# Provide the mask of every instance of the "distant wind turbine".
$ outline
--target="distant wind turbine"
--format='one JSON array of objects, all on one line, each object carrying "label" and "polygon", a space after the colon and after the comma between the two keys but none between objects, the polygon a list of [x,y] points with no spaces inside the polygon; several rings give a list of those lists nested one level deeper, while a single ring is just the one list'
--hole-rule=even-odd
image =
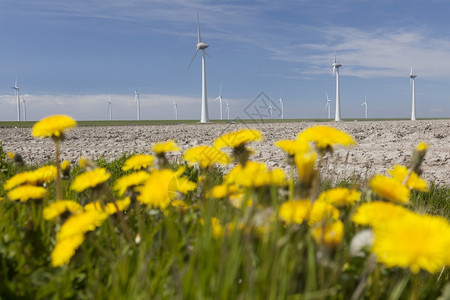
[{"label": "distant wind turbine", "polygon": [[361,105],[361,106],[365,106],[365,119],[369,118],[368,117],[368,107],[367,100],[367,96],[366,94],[364,101]]},{"label": "distant wind turbine", "polygon": [[218,100],[220,107],[220,120],[223,120],[223,111],[222,98],[221,94],[222,84],[220,84],[219,96],[216,99],[217,102]]},{"label": "distant wind turbine", "polygon": [[27,119],[26,114],[26,101],[24,96],[22,96],[22,103],[23,107],[24,121],[28,120]]},{"label": "distant wind turbine", "polygon": [[137,113],[137,120],[140,120],[140,103],[139,92],[136,88],[135,93],[135,98]]},{"label": "distant wind turbine", "polygon": [[109,114],[109,119],[111,122],[112,118],[112,103],[109,95],[108,97],[108,107],[107,111]]},{"label": "distant wind turbine", "polygon": [[16,79],[14,87],[11,88],[15,90],[16,101],[17,103],[17,121],[21,121],[21,117],[20,100],[20,96],[19,89],[20,89],[17,83],[17,76]]},{"label": "distant wind turbine", "polygon": [[208,110],[207,101],[206,75],[205,56],[205,54],[209,56],[210,57],[206,50],[209,46],[209,45],[201,40],[200,28],[199,19],[199,14],[197,9],[198,36],[198,42],[196,46],[196,50],[192,59],[188,67],[189,68],[194,60],[199,50],[202,50],[202,94],[201,113],[201,117],[200,121],[201,123],[205,123],[209,122]]},{"label": "distant wind turbine", "polygon": [[280,96],[279,100],[281,109],[281,119],[284,119],[284,102],[282,96],[282,90]]},{"label": "distant wind turbine", "polygon": [[328,107],[328,119],[331,119],[331,107],[330,102],[331,104],[331,98],[330,100],[326,91],[327,102],[325,107],[325,111]]},{"label": "distant wind turbine", "polygon": [[336,104],[335,121],[341,121],[340,104],[339,82],[339,69],[342,65],[337,62],[336,59],[336,52],[334,56],[334,61],[332,65],[333,71],[333,75],[336,75]]},{"label": "distant wind turbine", "polygon": [[270,100],[269,105],[267,108],[269,115],[269,119],[272,119],[272,113],[273,109],[271,101]]},{"label": "distant wind turbine", "polygon": [[416,115],[415,98],[415,79],[417,76],[417,75],[413,73],[413,67],[411,67],[410,78],[410,84],[412,84],[412,109],[411,120],[416,120]]},{"label": "distant wind turbine", "polygon": [[227,114],[227,119],[230,120],[230,112],[229,103],[227,99],[226,100],[226,108],[225,110]]},{"label": "distant wind turbine", "polygon": [[175,116],[175,120],[178,120],[178,114],[177,103],[174,101],[173,100],[174,110]]}]

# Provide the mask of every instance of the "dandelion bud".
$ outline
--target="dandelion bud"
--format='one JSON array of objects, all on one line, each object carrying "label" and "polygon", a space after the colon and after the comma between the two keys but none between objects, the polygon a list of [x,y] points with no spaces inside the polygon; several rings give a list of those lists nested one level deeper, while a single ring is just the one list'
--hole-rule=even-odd
[{"label": "dandelion bud", "polygon": [[421,142],[416,148],[413,153],[411,158],[410,167],[410,168],[419,175],[423,172],[419,169],[424,159],[428,146],[428,145],[423,142]]}]

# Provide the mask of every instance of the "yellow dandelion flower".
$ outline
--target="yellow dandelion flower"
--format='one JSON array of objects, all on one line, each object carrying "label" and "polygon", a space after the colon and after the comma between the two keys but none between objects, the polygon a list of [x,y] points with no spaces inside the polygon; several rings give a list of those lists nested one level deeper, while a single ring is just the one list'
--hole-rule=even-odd
[{"label": "yellow dandelion flower", "polygon": [[317,158],[317,153],[310,151],[308,152],[296,152],[294,156],[294,160],[301,183],[305,186],[309,186],[313,180],[315,173],[316,175],[315,165]]},{"label": "yellow dandelion flower", "polygon": [[377,194],[381,197],[394,202],[405,204],[409,204],[410,190],[406,186],[394,179],[383,176],[378,174],[371,179],[369,184],[371,189]]},{"label": "yellow dandelion flower", "polygon": [[43,213],[44,219],[49,220],[53,219],[59,216],[65,212],[68,211],[72,213],[82,212],[82,206],[76,202],[71,200],[59,200],[57,201],[52,203],[46,207],[44,208]]},{"label": "yellow dandelion flower", "polygon": [[125,161],[124,165],[122,168],[123,171],[133,170],[136,171],[150,167],[153,163],[154,157],[151,155],[141,154],[137,154],[139,155],[134,155]]},{"label": "yellow dandelion flower", "polygon": [[177,191],[182,193],[185,194],[196,189],[197,185],[195,182],[189,181],[188,177],[182,175],[186,168],[182,167],[175,171],[175,175],[173,179],[173,182],[170,182],[173,184],[173,188]]},{"label": "yellow dandelion flower", "polygon": [[241,129],[236,131],[225,134],[219,137],[215,140],[214,145],[216,148],[220,149],[224,147],[228,147],[237,148],[243,146],[248,143],[254,141],[262,141],[262,135],[259,130],[251,129]]},{"label": "yellow dandelion flower", "polygon": [[41,199],[45,197],[47,193],[47,191],[45,188],[31,185],[23,185],[18,187],[17,187],[7,193],[8,198],[11,200],[18,200],[21,202],[25,202],[31,199]]},{"label": "yellow dandelion flower", "polygon": [[33,175],[36,177],[34,179],[36,184],[49,183],[54,180],[56,179],[57,171],[56,167],[53,165],[47,165],[33,171]]},{"label": "yellow dandelion flower", "polygon": [[0,197],[0,202],[5,200],[5,198],[4,197]]},{"label": "yellow dandelion flower", "polygon": [[108,216],[107,214],[101,211],[95,210],[88,210],[90,211],[85,211],[75,214],[68,218],[62,226],[60,230],[57,235],[57,240],[58,242],[62,240],[79,234],[83,234],[89,231],[93,231],[97,227],[99,227]]},{"label": "yellow dandelion flower", "polygon": [[206,169],[212,166],[217,163],[224,165],[229,164],[230,160],[227,154],[219,150],[218,148],[209,146],[203,146],[203,145],[188,149],[185,153],[183,157],[191,164],[198,163],[201,168]]},{"label": "yellow dandelion flower", "polygon": [[265,164],[258,162],[249,161],[243,166],[240,164],[233,168],[227,175],[225,179],[225,183],[234,183],[240,185],[244,187],[259,187],[263,186],[272,185],[282,186],[287,184],[285,173],[281,169],[277,168],[272,170],[268,170]]},{"label": "yellow dandelion flower", "polygon": [[126,175],[118,179],[115,184],[113,188],[114,190],[118,191],[119,195],[124,195],[127,190],[133,188],[142,184],[149,178],[150,174],[144,171],[138,171],[140,172],[135,172],[128,175]]},{"label": "yellow dandelion flower", "polygon": [[311,201],[307,199],[305,200],[291,200],[284,202],[280,205],[279,212],[279,219],[288,224],[301,224],[308,218],[311,207]]},{"label": "yellow dandelion flower", "polygon": [[7,157],[12,160],[15,158],[15,153],[11,152],[7,152]]},{"label": "yellow dandelion flower", "polygon": [[71,165],[70,161],[66,160],[64,160],[61,164],[61,169],[64,171],[70,170],[71,166]]},{"label": "yellow dandelion flower", "polygon": [[[172,199],[174,199],[178,192],[185,192],[195,187],[195,183],[193,183],[184,178],[179,178],[180,174],[168,169],[161,170],[156,170],[151,173],[147,181],[141,186],[134,189],[140,193],[137,197],[138,201],[149,206],[150,207],[163,209],[167,207]],[[182,191],[179,191],[181,187]]]},{"label": "yellow dandelion flower", "polygon": [[429,146],[425,143],[422,141],[416,148],[417,151],[425,151],[427,150]]},{"label": "yellow dandelion flower", "polygon": [[181,200],[174,200],[170,203],[172,207],[177,208],[184,210],[187,210],[189,207],[189,205],[185,202]]},{"label": "yellow dandelion flower", "polygon": [[115,204],[111,202],[107,203],[103,208],[102,205],[99,201],[92,202],[85,205],[84,208],[85,211],[91,211],[93,210],[106,213],[106,214],[111,215],[115,214],[118,210],[120,211],[124,211],[130,204],[130,199],[131,198],[127,197],[124,199],[115,201]]},{"label": "yellow dandelion flower", "polygon": [[34,171],[26,171],[28,172],[24,172],[16,174],[7,180],[3,186],[5,190],[10,190],[18,186],[25,184],[34,184],[35,182],[35,176],[33,172]]},{"label": "yellow dandelion flower", "polygon": [[331,149],[336,145],[340,145],[347,146],[356,145],[355,140],[351,136],[344,132],[335,128],[328,126],[315,126],[306,129],[297,136],[298,141],[314,142],[317,148],[322,150]]},{"label": "yellow dandelion flower", "polygon": [[108,180],[110,178],[111,174],[107,172],[105,168],[97,168],[91,171],[88,171],[77,176],[74,180],[71,185],[71,189],[77,192],[81,192],[89,188],[94,188]]},{"label": "yellow dandelion flower", "polygon": [[409,268],[413,273],[417,273],[422,269],[432,273],[439,272],[444,266],[450,262],[448,250],[450,246],[450,225],[447,220],[439,216],[421,215],[413,213],[408,213],[399,218],[393,219],[383,226],[374,228],[374,243],[371,251],[376,254],[377,260],[388,267],[394,267]]},{"label": "yellow dandelion flower", "polygon": [[296,140],[280,140],[275,143],[275,145],[285,151],[289,156],[293,156],[297,152],[305,153],[310,151],[310,148],[308,142]]},{"label": "yellow dandelion flower", "polygon": [[56,115],[50,116],[45,118],[38,122],[33,126],[32,133],[33,136],[42,138],[49,137],[59,137],[67,131],[72,128],[76,126],[76,122],[71,117],[63,115]]},{"label": "yellow dandelion flower", "polygon": [[308,221],[308,225],[312,225],[320,222],[325,221],[327,222],[331,220],[337,220],[339,217],[339,210],[329,203],[321,201],[315,201],[313,204],[309,213]]},{"label": "yellow dandelion flower", "polygon": [[210,192],[211,197],[216,198],[218,199],[227,197],[231,195],[236,194],[242,193],[242,190],[237,185],[224,183],[224,184],[219,185],[212,188],[211,193]]},{"label": "yellow dandelion flower", "polygon": [[352,217],[352,221],[357,224],[364,225],[368,225],[372,227],[376,227],[381,226],[391,219],[396,219],[400,217],[409,212],[409,211],[401,206],[391,203],[380,201],[375,201],[373,202],[365,203],[358,207],[355,213]]},{"label": "yellow dandelion flower", "polygon": [[212,217],[211,220],[211,224],[213,237],[218,238],[222,237],[223,235],[224,229],[220,223],[220,222],[216,217]]},{"label": "yellow dandelion flower", "polygon": [[414,171],[413,173],[412,171],[410,175],[408,170],[405,166],[395,165],[393,170],[387,170],[392,177],[392,178],[403,184],[404,179],[409,175],[409,177],[405,184],[410,189],[418,190],[423,192],[427,192],[428,190],[427,182],[419,177]]},{"label": "yellow dandelion flower", "polygon": [[177,144],[173,140],[169,140],[165,142],[160,142],[155,144],[152,148],[154,152],[158,155],[161,155],[167,152],[176,152],[180,150]]},{"label": "yellow dandelion flower", "polygon": [[334,188],[321,193],[318,198],[318,201],[322,201],[330,203],[338,207],[342,206],[351,205],[360,200],[361,194],[361,193],[357,191],[352,189],[342,188]]},{"label": "yellow dandelion flower", "polygon": [[84,234],[77,234],[57,242],[51,254],[51,263],[53,267],[56,267],[68,264],[75,253],[76,249],[83,243],[84,239]]},{"label": "yellow dandelion flower", "polygon": [[317,244],[323,244],[331,248],[335,248],[341,241],[343,236],[344,228],[344,224],[340,221],[334,221],[336,222],[327,223],[323,225],[318,225],[313,228],[311,232],[313,238]]}]

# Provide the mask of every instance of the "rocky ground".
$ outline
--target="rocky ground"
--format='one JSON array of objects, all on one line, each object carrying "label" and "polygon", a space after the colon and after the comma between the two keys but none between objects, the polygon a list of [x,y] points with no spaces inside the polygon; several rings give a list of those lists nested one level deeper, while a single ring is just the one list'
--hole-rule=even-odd
[{"label": "rocky ground", "polygon": [[[345,131],[354,137],[358,145],[348,149],[338,149],[324,164],[324,174],[331,179],[342,179],[354,175],[364,179],[375,173],[383,173],[395,164],[407,164],[413,149],[422,140],[430,146],[422,169],[424,178],[442,185],[450,186],[450,120],[422,120],[420,121],[384,121],[320,123],[320,125],[329,125]],[[277,166],[287,169],[284,152],[273,144],[280,139],[294,139],[299,132],[306,128],[317,124],[310,122],[284,123],[260,123],[244,124],[237,122],[225,124],[190,124],[142,126],[92,127],[78,127],[67,134],[67,139],[62,145],[62,159],[67,159],[74,163],[82,156],[94,159],[102,156],[109,161],[121,156],[123,152],[150,152],[150,146],[159,141],[174,139],[182,150],[201,144],[210,144],[221,134],[244,127],[258,129],[263,132],[265,140],[251,146],[259,151],[252,159],[265,162],[272,167]],[[41,140],[31,137],[31,128],[0,128],[0,139],[3,144],[4,151],[20,153],[27,163],[42,163],[54,158],[54,146],[52,141],[48,139]]]}]

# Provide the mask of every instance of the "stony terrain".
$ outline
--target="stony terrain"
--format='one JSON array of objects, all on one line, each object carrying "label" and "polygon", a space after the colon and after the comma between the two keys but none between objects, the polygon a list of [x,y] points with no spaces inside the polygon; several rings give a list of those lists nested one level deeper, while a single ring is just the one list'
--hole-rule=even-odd
[{"label": "stony terrain", "polygon": [[[413,122],[409,121],[384,121],[320,123],[320,125],[330,125],[345,131],[354,137],[358,145],[348,149],[339,149],[324,163],[324,170],[327,176],[332,179],[345,178],[354,175],[364,178],[371,176],[375,172],[382,173],[395,164],[406,164],[415,146],[421,141],[430,145],[423,167],[423,177],[439,184],[450,186],[450,120],[422,120]],[[182,150],[201,144],[210,144],[221,134],[244,127],[260,129],[265,137],[265,142],[253,143],[252,147],[259,151],[252,159],[265,162],[270,166],[278,166],[286,169],[285,155],[282,150],[274,146],[274,142],[283,139],[294,139],[301,130],[317,124],[310,122],[284,123],[262,123],[242,124],[237,122],[225,124],[190,124],[142,126],[92,127],[78,127],[67,134],[67,139],[62,145],[62,159],[67,159],[74,163],[82,156],[94,159],[102,156],[109,160],[119,157],[125,152],[150,152],[151,144],[160,141],[164,141],[170,138],[176,141]],[[17,128],[0,128],[0,139],[3,144],[4,151],[19,152],[27,163],[42,163],[54,158],[54,145],[50,139],[41,140],[31,137],[31,129]],[[173,158],[179,158],[179,154]]]}]

